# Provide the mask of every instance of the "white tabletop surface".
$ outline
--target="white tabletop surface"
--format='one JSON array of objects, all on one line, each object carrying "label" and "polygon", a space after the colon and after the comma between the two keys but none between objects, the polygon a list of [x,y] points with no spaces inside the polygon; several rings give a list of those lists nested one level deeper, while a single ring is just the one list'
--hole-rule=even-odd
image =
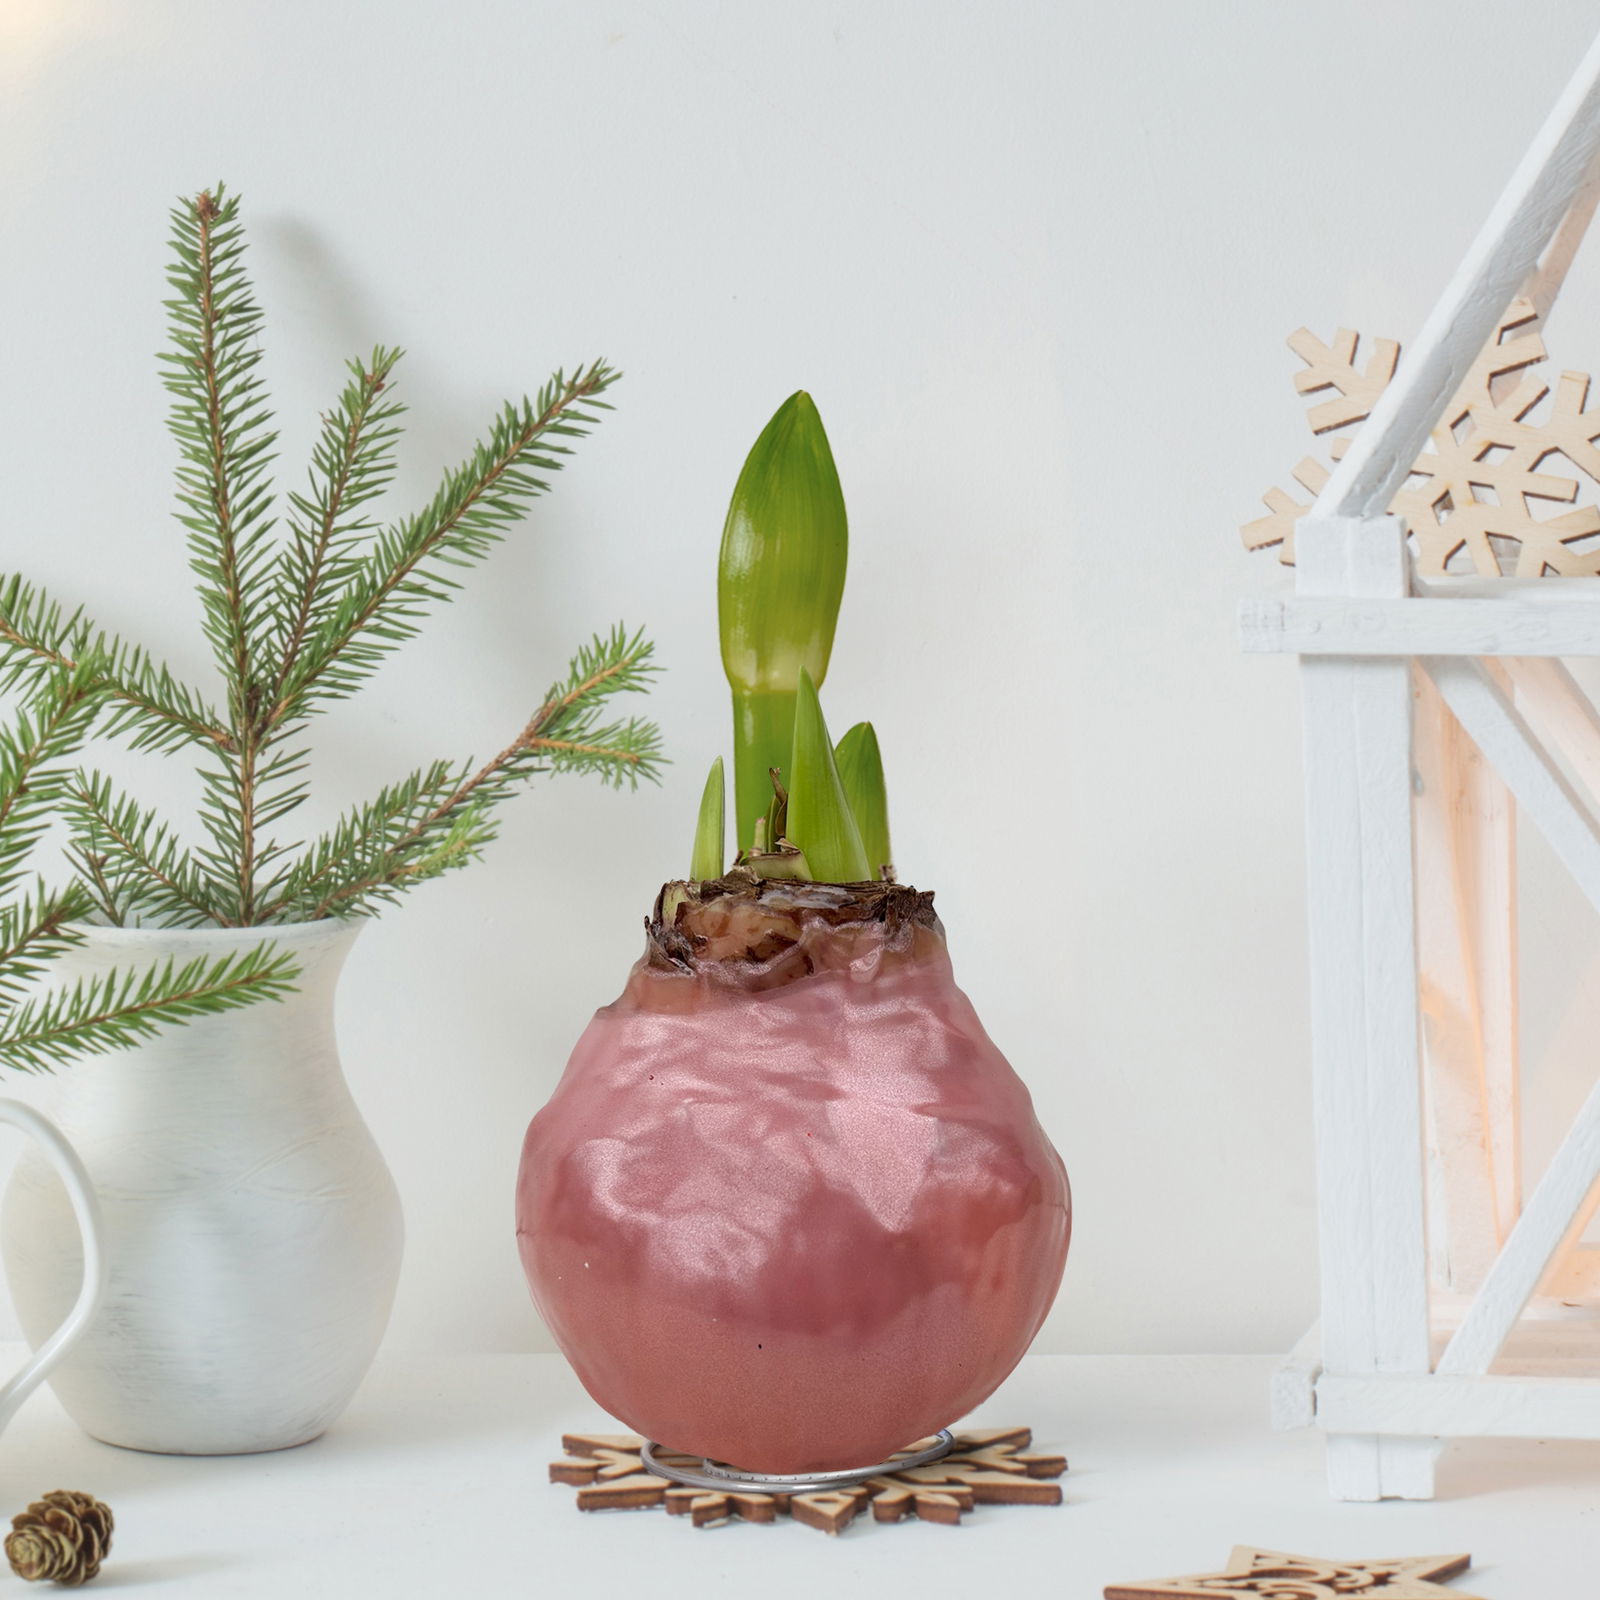
[{"label": "white tabletop surface", "polygon": [[[386,1353],[346,1417],[320,1442],[276,1455],[207,1459],[146,1456],[100,1445],[79,1434],[46,1391],[32,1398],[0,1444],[0,1508],[7,1515],[49,1488],[83,1489],[109,1501],[118,1519],[114,1553],[91,1592],[123,1589],[172,1600],[345,1600],[569,1595],[591,1600],[747,1596],[820,1600],[983,1592],[1096,1600],[1107,1583],[1218,1567],[1235,1542],[1343,1559],[1471,1550],[1479,1567],[1455,1587],[1491,1600],[1552,1600],[1600,1594],[1600,1445],[1507,1441],[1452,1444],[1440,1466],[1440,1499],[1429,1504],[1333,1505],[1323,1491],[1320,1442],[1311,1434],[1272,1435],[1265,1422],[1266,1357],[1033,1357],[973,1420],[979,1424],[1032,1424],[1039,1446],[1064,1450],[1071,1463],[1063,1508],[979,1507],[960,1528],[858,1522],[837,1540],[793,1523],[697,1529],[660,1511],[576,1513],[572,1491],[546,1482],[562,1431],[606,1425],[560,1359],[547,1356],[478,1356],[439,1361]],[[6,1577],[4,1593],[33,1593]]]}]

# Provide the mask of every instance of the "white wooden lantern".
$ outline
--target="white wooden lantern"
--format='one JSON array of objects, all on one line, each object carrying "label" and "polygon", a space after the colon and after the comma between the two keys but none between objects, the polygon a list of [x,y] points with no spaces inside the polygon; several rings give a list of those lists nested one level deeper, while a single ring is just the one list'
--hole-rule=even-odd
[{"label": "white wooden lantern", "polygon": [[[1519,1170],[1514,822],[1519,806],[1600,909],[1600,717],[1559,658],[1600,656],[1600,578],[1417,578],[1402,522],[1386,513],[1449,401],[1519,294],[1543,319],[1600,198],[1600,41],[1587,55],[1360,433],[1296,530],[1295,596],[1246,602],[1240,616],[1245,649],[1299,655],[1304,704],[1312,1013],[1321,1256],[1321,1320],[1278,1375],[1273,1401],[1280,1426],[1318,1424],[1327,1435],[1330,1490],[1338,1499],[1431,1498],[1437,1449],[1449,1436],[1600,1437],[1600,1253],[1580,1241],[1600,1197],[1600,1082],[1547,1168],[1525,1193]],[[1560,1314],[1587,1299],[1588,1315]]]}]

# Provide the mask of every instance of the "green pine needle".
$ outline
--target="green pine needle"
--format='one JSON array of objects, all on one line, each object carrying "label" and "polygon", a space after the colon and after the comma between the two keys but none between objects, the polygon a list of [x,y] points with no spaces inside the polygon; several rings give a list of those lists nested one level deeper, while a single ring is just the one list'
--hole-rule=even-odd
[{"label": "green pine needle", "polygon": [[892,868],[886,787],[880,750],[874,728],[869,721],[852,726],[840,740],[835,750],[835,759],[842,786],[859,829],[869,865],[875,876],[885,876]]},{"label": "green pine needle", "polygon": [[287,873],[280,896],[264,905],[264,920],[312,920],[331,915],[369,914],[410,887],[477,858],[496,833],[491,811],[536,772],[583,771],[617,787],[658,780],[661,761],[658,730],[637,718],[607,720],[606,703],[614,694],[643,692],[654,676],[653,647],[640,633],[629,634],[621,625],[581,649],[514,741],[482,766],[437,764],[417,772],[352,812]]},{"label": "green pine needle", "polygon": [[689,875],[691,880],[702,881],[720,878],[724,872],[726,827],[725,818],[725,780],[722,757],[717,757],[712,763],[704,788],[700,804]]},{"label": "green pine needle", "polygon": [[[277,900],[265,908],[271,920],[307,921],[330,915],[371,914],[409,886],[452,865],[462,865],[495,836],[486,818],[477,819],[477,832],[470,837],[462,831],[468,819],[453,812],[449,802],[470,775],[470,768],[437,762],[380,791],[376,797],[353,808],[333,828],[302,855],[287,875]],[[447,861],[440,859],[439,850],[447,836],[453,843]]]},{"label": "green pine needle", "polygon": [[[291,542],[280,553],[271,595],[275,612],[271,654],[280,698],[287,685],[301,683],[300,668],[308,640],[324,638],[342,592],[360,577],[367,542],[377,534],[380,525],[363,510],[392,484],[396,469],[396,444],[402,431],[397,422],[406,409],[389,390],[401,351],[379,346],[368,360],[347,363],[351,375],[334,410],[326,415],[314,452],[307,493],[289,495]],[[286,713],[281,706],[273,708],[280,722]]]},{"label": "green pine needle", "polygon": [[0,895],[10,891],[22,877],[29,854],[60,808],[67,779],[61,764],[73,754],[89,731],[100,697],[93,661],[68,672],[58,671],[19,714],[13,725],[0,731]]},{"label": "green pine needle", "polygon": [[814,880],[824,882],[862,882],[874,877],[863,841],[842,784],[816,691],[808,672],[801,669],[796,708],[794,746],[789,770],[787,838],[802,851]]},{"label": "green pine needle", "polygon": [[95,627],[80,609],[69,613],[36,587],[13,575],[0,582],[0,690],[19,688],[31,694],[93,660],[96,681],[107,693],[107,711],[100,725],[102,733],[126,734],[131,748],[171,753],[190,744],[225,746],[230,738],[219,715],[145,651]]},{"label": "green pine needle", "polygon": [[181,842],[156,813],[117,793],[110,780],[99,772],[75,772],[61,794],[61,811],[73,833],[68,853],[83,882],[93,890],[97,910],[115,925],[131,920],[162,926],[195,927],[218,921],[223,911],[213,898],[213,886],[192,860]]},{"label": "green pine needle", "polygon": [[178,518],[188,531],[191,562],[203,608],[203,624],[225,678],[237,698],[252,681],[266,620],[265,598],[277,548],[272,541],[274,496],[268,474],[276,438],[259,374],[262,315],[241,261],[246,247],[238,220],[239,200],[220,186],[172,209],[172,259],[167,278],[174,295],[167,302],[171,348],[159,358],[166,368],[165,385],[173,396],[168,425],[179,446]]},{"label": "green pine needle", "polygon": [[38,995],[0,1017],[0,1068],[46,1072],[80,1057],[110,1052],[149,1037],[169,1025],[281,996],[291,990],[299,973],[293,961],[268,944],[215,959],[200,957],[181,964],[172,960],[144,971],[116,970]]},{"label": "green pine needle", "polygon": [[[61,893],[51,894],[41,882],[34,891],[0,906],[0,1006],[11,1009],[21,1002],[27,991],[54,959],[82,940],[82,932],[73,926],[90,910],[87,892],[78,884]],[[0,1019],[0,1033],[5,1025]]]},{"label": "green pine needle", "polygon": [[[369,913],[416,884],[474,859],[494,836],[493,812],[535,772],[584,772],[618,786],[656,777],[663,757],[654,723],[608,715],[613,694],[645,690],[654,668],[647,640],[621,627],[586,644],[514,741],[486,764],[428,765],[349,812],[330,832],[306,845],[278,834],[307,799],[307,722],[353,692],[457,590],[462,569],[476,564],[519,523],[573,448],[599,421],[618,372],[600,360],[555,373],[534,398],[505,404],[465,462],[447,472],[428,505],[393,522],[377,515],[376,502],[394,483],[402,407],[391,390],[401,352],[383,345],[356,362],[318,434],[305,487],[286,494],[282,529],[270,474],[277,437],[260,375],[262,315],[246,272],[239,200],[220,185],[173,208],[164,382],[172,397],[168,421],[179,450],[177,498],[206,633],[226,689],[221,713],[142,648],[113,637],[16,576],[0,580],[0,685],[40,699],[0,751],[0,890],[10,886],[53,809],[67,819],[82,892],[109,922],[231,926]],[[200,753],[202,843],[190,850],[174,829],[98,774],[55,775],[52,792],[24,772],[76,738],[98,708],[102,728],[141,750]],[[75,683],[70,704],[50,698]]]},{"label": "green pine needle", "polygon": [[[10,725],[0,725],[0,1024],[0,1068],[47,1070],[84,1055],[117,1048],[167,1025],[284,993],[298,973],[293,961],[266,945],[242,958],[234,955],[134,974],[120,971],[41,993],[35,986],[52,962],[85,938],[84,922],[122,864],[104,857],[81,881],[58,893],[41,885],[16,893],[29,854],[54,816],[86,804],[115,828],[128,826],[126,814],[108,800],[103,784],[68,769],[108,692],[103,679],[104,663],[90,656],[69,668],[60,666],[30,675],[34,698]],[[170,868],[172,849],[157,838],[156,861]],[[146,819],[135,818],[132,827],[148,830]]]},{"label": "green pine needle", "polygon": [[278,720],[298,715],[311,704],[348,697],[398,644],[416,635],[428,609],[451,598],[460,585],[455,573],[479,561],[526,514],[527,504],[550,488],[546,474],[559,470],[571,448],[562,441],[587,435],[610,405],[600,398],[620,375],[603,361],[567,374],[558,370],[535,399],[506,404],[468,460],[446,474],[429,507],[380,532],[345,574],[284,674],[274,715]]}]

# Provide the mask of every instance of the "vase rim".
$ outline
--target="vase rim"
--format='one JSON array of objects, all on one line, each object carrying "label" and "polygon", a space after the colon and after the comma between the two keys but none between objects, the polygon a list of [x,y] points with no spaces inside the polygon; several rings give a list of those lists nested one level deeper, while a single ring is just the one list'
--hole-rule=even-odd
[{"label": "vase rim", "polygon": [[85,921],[72,922],[66,926],[102,946],[120,946],[134,949],[189,940],[214,945],[247,945],[274,942],[290,948],[338,938],[352,939],[369,918],[327,918],[312,921],[256,924],[242,927],[225,927],[214,924],[192,927],[158,925],[122,926]]}]

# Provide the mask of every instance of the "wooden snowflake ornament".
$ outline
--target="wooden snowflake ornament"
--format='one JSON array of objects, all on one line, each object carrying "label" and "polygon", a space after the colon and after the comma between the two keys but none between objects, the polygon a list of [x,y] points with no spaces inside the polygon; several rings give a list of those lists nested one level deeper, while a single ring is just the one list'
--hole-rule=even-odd
[{"label": "wooden snowflake ornament", "polygon": [[[1547,359],[1539,312],[1529,300],[1515,300],[1444,412],[1407,480],[1388,508],[1407,522],[1422,575],[1471,570],[1485,576],[1597,575],[1600,569],[1600,407],[1588,408],[1589,375],[1565,371],[1554,388],[1530,371]],[[1339,461],[1351,443],[1352,430],[1366,419],[1396,370],[1400,347],[1392,340],[1375,340],[1367,354],[1357,333],[1341,329],[1328,345],[1301,328],[1287,342],[1305,364],[1294,380],[1298,393],[1321,397],[1307,414],[1314,435],[1332,435],[1329,455]],[[1283,562],[1293,563],[1293,525],[1311,506],[1276,486],[1262,496],[1271,513],[1241,528],[1247,548],[1279,547]],[[1331,475],[1327,464],[1308,455],[1292,471],[1292,477],[1314,500]]]},{"label": "wooden snowflake ornament", "polygon": [[[910,1518],[954,1526],[978,1504],[1061,1505],[1062,1493],[1058,1480],[1068,1466],[1063,1456],[1033,1450],[1030,1429],[1014,1428],[957,1432],[955,1452],[937,1462],[876,1477],[857,1487],[791,1495],[738,1490],[714,1491],[683,1486],[649,1472],[639,1455],[643,1442],[637,1435],[569,1434],[561,1442],[568,1456],[550,1466],[550,1482],[578,1487],[578,1510],[663,1508],[670,1514],[687,1516],[694,1527],[716,1526],[736,1520],[771,1523],[781,1515],[829,1534],[839,1534],[865,1510],[879,1523],[894,1523]],[[658,1450],[657,1459],[698,1469],[699,1459]],[[908,1453],[933,1442],[925,1440],[908,1447]]]},{"label": "wooden snowflake ornament", "polygon": [[1213,1600],[1226,1595],[1256,1596],[1258,1600],[1337,1600],[1346,1596],[1369,1600],[1482,1600],[1434,1581],[1455,1577],[1468,1569],[1472,1559],[1466,1555],[1420,1557],[1368,1562],[1332,1562],[1249,1547],[1236,1547],[1224,1571],[1127,1585],[1111,1585],[1104,1590],[1105,1600]]}]

